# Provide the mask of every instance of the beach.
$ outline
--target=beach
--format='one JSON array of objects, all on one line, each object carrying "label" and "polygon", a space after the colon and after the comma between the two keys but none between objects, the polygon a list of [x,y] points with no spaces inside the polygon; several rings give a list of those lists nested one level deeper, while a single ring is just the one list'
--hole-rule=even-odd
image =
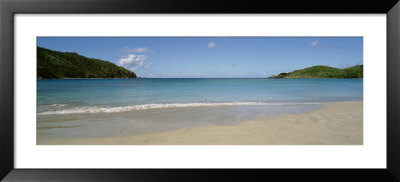
[{"label": "beach", "polygon": [[362,37],[208,37],[62,37],[42,37],[37,39],[36,56],[36,111],[36,145],[363,145],[363,108],[364,92],[363,41]]},{"label": "beach", "polygon": [[363,102],[359,101],[354,102],[346,102],[326,103],[317,108],[302,113],[280,114],[255,120],[247,120],[231,125],[209,125],[184,128],[166,131],[125,136],[91,137],[71,138],[43,138],[37,140],[37,144],[42,145],[363,145]]}]

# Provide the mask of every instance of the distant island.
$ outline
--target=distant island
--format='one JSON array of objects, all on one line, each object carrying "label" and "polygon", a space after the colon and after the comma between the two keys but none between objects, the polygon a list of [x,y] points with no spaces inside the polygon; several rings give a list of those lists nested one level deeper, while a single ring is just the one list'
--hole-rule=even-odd
[{"label": "distant island", "polygon": [[116,65],[108,61],[92,58],[88,58],[72,52],[63,52],[55,51],[40,47],[37,47],[37,78],[41,79],[51,79],[74,78],[135,78],[137,77],[135,73],[124,68]]},{"label": "distant island", "polygon": [[358,65],[351,67],[343,69],[335,68],[332,67],[319,65],[320,66],[314,66],[299,70],[297,70],[287,73],[281,73],[278,75],[273,75],[267,78],[363,78],[363,65]]}]

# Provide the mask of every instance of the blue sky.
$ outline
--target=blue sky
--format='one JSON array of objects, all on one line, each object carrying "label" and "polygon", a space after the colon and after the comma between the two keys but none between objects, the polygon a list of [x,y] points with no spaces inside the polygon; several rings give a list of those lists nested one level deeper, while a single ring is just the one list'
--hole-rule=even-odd
[{"label": "blue sky", "polygon": [[341,68],[347,67],[363,63],[363,37],[37,37],[37,46],[64,52],[74,52],[87,57],[96,58],[109,61],[133,71],[140,77],[155,77],[159,78],[204,77],[239,78],[248,77],[252,78],[265,77],[283,72],[287,72],[316,65],[324,65]]}]

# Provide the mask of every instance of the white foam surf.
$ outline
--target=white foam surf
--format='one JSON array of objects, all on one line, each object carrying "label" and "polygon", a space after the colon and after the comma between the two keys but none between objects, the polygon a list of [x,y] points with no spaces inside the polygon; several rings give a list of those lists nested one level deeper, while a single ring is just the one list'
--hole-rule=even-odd
[{"label": "white foam surf", "polygon": [[152,104],[134,105],[130,106],[110,107],[101,107],[97,106],[83,107],[76,107],[68,109],[52,111],[46,111],[37,114],[40,115],[63,114],[68,114],[89,113],[113,113],[130,111],[139,110],[155,109],[166,108],[179,108],[198,107],[202,107],[225,106],[245,106],[268,105],[293,105],[316,104],[322,104],[320,103],[279,103],[257,102],[223,102],[219,103],[168,103]]}]

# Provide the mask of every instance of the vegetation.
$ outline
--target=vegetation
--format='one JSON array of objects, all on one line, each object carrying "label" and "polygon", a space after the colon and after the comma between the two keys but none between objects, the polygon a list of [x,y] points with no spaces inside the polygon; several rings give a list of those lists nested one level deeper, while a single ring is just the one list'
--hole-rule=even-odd
[{"label": "vegetation", "polygon": [[68,52],[61,52],[50,50],[45,48],[37,47],[37,77],[40,78],[50,79],[69,78],[137,78],[135,73],[124,68],[116,65],[110,62],[92,58],[88,58],[80,55],[76,53]]},{"label": "vegetation", "polygon": [[273,75],[268,78],[363,78],[363,65],[358,65],[344,69],[335,68],[327,66],[314,66],[307,68],[299,70],[297,70],[287,73],[281,73],[278,75]]}]

